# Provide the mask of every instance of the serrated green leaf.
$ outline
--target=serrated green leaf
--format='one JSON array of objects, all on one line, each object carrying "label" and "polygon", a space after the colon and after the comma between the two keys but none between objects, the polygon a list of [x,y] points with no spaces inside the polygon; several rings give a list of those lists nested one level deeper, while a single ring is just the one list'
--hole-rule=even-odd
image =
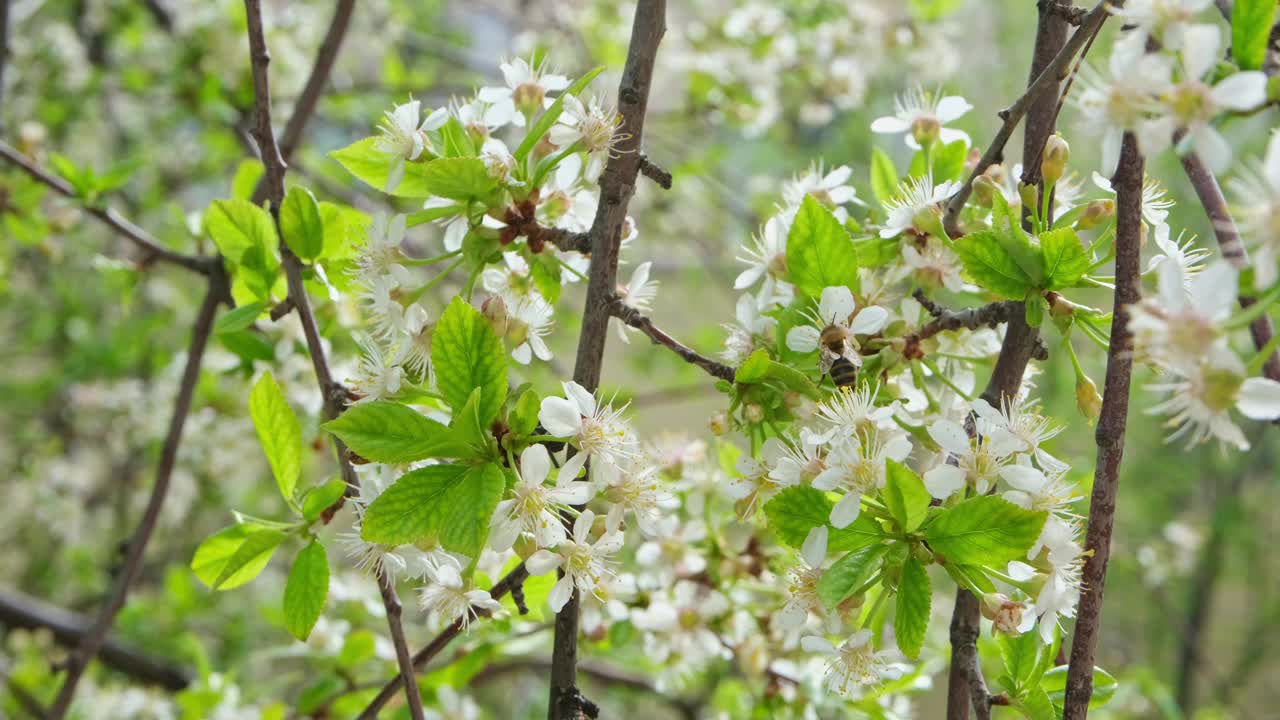
[{"label": "serrated green leaf", "polygon": [[435,220],[462,214],[466,209],[464,204],[460,203],[429,208],[424,210],[412,213],[406,216],[406,226],[410,228]]},{"label": "serrated green leaf", "polygon": [[533,255],[530,265],[530,274],[537,292],[549,303],[554,306],[560,298],[562,289],[560,263],[554,254],[545,252]]},{"label": "serrated green leaf", "polygon": [[1274,23],[1274,18],[1277,4],[1276,0],[1236,0],[1231,7],[1232,57],[1243,70],[1261,70],[1265,60],[1268,38]]},{"label": "serrated green leaf", "polygon": [[831,567],[824,571],[818,583],[817,590],[818,597],[827,609],[834,609],[843,601],[868,582],[879,568],[882,560],[890,548],[885,544],[876,544],[852,551],[834,563]]},{"label": "serrated green leaf", "polygon": [[1084,275],[1090,267],[1090,262],[1078,237],[1072,228],[1065,227],[1045,232],[1040,235],[1041,252],[1045,275],[1045,289],[1057,290],[1074,286]]},{"label": "serrated green leaf", "polygon": [[876,236],[854,240],[854,245],[857,258],[860,267],[869,268],[879,267],[897,260],[901,257],[900,237],[882,238]]},{"label": "serrated green leaf", "polygon": [[786,364],[769,360],[767,374],[769,378],[776,381],[788,389],[798,392],[815,400],[821,398],[821,392],[815,384],[802,372]]},{"label": "serrated green leaf", "polygon": [[191,562],[191,569],[198,579],[211,588],[222,590],[229,590],[249,582],[260,573],[270,559],[270,555],[260,555],[251,562],[242,565],[224,578],[223,573],[231,559],[256,530],[243,525],[232,525],[206,538],[198,547]]},{"label": "serrated green leaf", "polygon": [[395,158],[376,149],[375,145],[377,138],[371,137],[356,142],[345,148],[331,152],[330,157],[334,158],[355,177],[376,189],[396,197],[417,198],[425,198],[432,194],[426,189],[425,176],[425,162],[406,162],[403,178],[393,191],[386,191],[387,183]]},{"label": "serrated green leaf", "polygon": [[402,464],[430,458],[469,458],[473,456],[471,449],[442,424],[408,407],[388,400],[354,404],[338,417],[325,423],[322,427],[335,435],[360,457],[375,462],[393,464]]},{"label": "serrated green leaf", "polygon": [[262,375],[251,390],[249,401],[249,412],[282,496],[287,501],[291,501],[301,471],[302,441],[300,423],[272,375],[269,371]]},{"label": "serrated green leaf", "polygon": [[873,147],[870,168],[870,183],[873,194],[878,201],[883,204],[893,199],[896,194],[899,181],[898,174],[891,158],[882,150],[878,147]]},{"label": "serrated green leaf", "polygon": [[931,548],[945,558],[948,563],[968,564],[1001,567],[1012,560],[1024,560],[1027,552],[1039,537],[1047,516],[1047,512],[1025,510],[997,496],[983,496],[968,499],[938,513],[925,527],[925,536]]},{"label": "serrated green leaf", "polygon": [[931,610],[931,587],[929,577],[925,566],[913,557],[908,557],[902,568],[902,574],[898,584],[898,591],[894,621],[894,631],[899,649],[909,658],[914,659],[918,658],[929,625]]},{"label": "serrated green leaf", "polygon": [[905,533],[914,532],[926,518],[932,497],[918,475],[907,467],[891,459],[887,459],[886,484],[882,492],[886,507]]},{"label": "serrated green leaf", "polygon": [[537,144],[556,122],[563,111],[565,96],[578,96],[587,85],[605,69],[602,65],[589,71],[575,81],[564,91],[558,96],[542,115],[533,123],[525,137],[513,154],[518,164],[522,163]]},{"label": "serrated green leaf", "polygon": [[436,539],[447,549],[474,559],[478,556],[488,535],[489,521],[505,487],[503,473],[497,465],[489,464],[481,466],[435,465],[419,469],[404,475],[369,505],[363,518],[361,536],[366,541],[391,545],[408,544],[427,539]]},{"label": "serrated green leaf", "polygon": [[297,640],[306,640],[324,608],[329,588],[329,567],[324,546],[314,540],[298,553],[289,574],[283,597],[283,608],[286,628]]},{"label": "serrated green leaf", "polygon": [[[1093,670],[1093,693],[1090,698],[1089,707],[1094,708],[1104,705],[1115,693],[1118,688],[1118,682],[1106,670],[1095,666]],[[1053,702],[1060,705],[1064,701],[1068,669],[1068,665],[1060,665],[1045,673],[1041,681],[1041,687]]]},{"label": "serrated green leaf", "polygon": [[505,399],[507,390],[507,362],[505,350],[484,316],[463,299],[455,297],[443,314],[433,336],[432,347],[432,359],[439,389],[452,409],[456,411],[463,407],[475,389],[481,389],[479,409],[480,423],[487,424],[496,417]]},{"label": "serrated green leaf", "polygon": [[1042,658],[1049,650],[1042,641],[1038,632],[1026,632],[1016,636],[997,635],[1000,653],[1004,662],[1005,673],[1012,682],[1012,686],[1005,688],[1011,693],[1017,695],[1025,688],[1038,685],[1043,671]]},{"label": "serrated green leaf", "polygon": [[243,330],[239,331],[227,331],[218,335],[219,341],[230,351],[246,362],[260,361],[269,362],[275,360],[274,347],[263,336],[259,334]]},{"label": "serrated green leaf", "polygon": [[313,194],[307,189],[295,186],[289,190],[280,208],[280,219],[281,231],[288,247],[301,259],[311,261],[320,256],[324,248],[324,228],[319,206]]},{"label": "serrated green leaf", "polygon": [[214,590],[225,590],[253,579],[266,566],[275,550],[289,536],[282,531],[266,529],[254,529],[249,531],[225,560],[210,587]]},{"label": "serrated green leaf", "polygon": [[856,250],[848,233],[831,212],[810,195],[806,195],[788,234],[786,255],[789,280],[802,292],[811,297],[818,297],[826,286],[845,286],[856,292],[858,283]]},{"label": "serrated green leaf", "polygon": [[440,158],[426,164],[423,179],[426,188],[431,195],[462,201],[469,201],[485,197],[498,187],[496,180],[490,176],[484,161],[479,158]]},{"label": "serrated green leaf", "polygon": [[204,227],[220,253],[227,259],[237,264],[242,263],[245,252],[255,247],[272,250],[278,245],[274,225],[270,215],[262,208],[246,200],[215,200],[206,212],[204,218]]},{"label": "serrated green leaf", "polygon": [[997,192],[992,194],[992,234],[1027,277],[1031,286],[1036,288],[1043,287],[1045,278],[1042,257],[1032,245],[1026,233],[1022,228],[1020,212],[1017,208],[1010,206],[1002,193]]},{"label": "serrated green leaf", "polygon": [[242,331],[253,325],[256,320],[268,308],[268,302],[259,302],[240,306],[221,315],[214,324],[214,333],[220,335],[226,333]]},{"label": "serrated green leaf", "polygon": [[1021,300],[1034,288],[1031,280],[1002,245],[993,232],[979,232],[967,235],[955,241],[954,248],[961,259],[968,274],[978,285],[1006,299]]},{"label": "serrated green leaf", "polygon": [[798,485],[786,488],[764,505],[764,511],[772,529],[784,543],[799,550],[812,528],[827,525],[829,527],[828,552],[839,552],[861,548],[884,540],[885,536],[882,529],[869,514],[861,514],[854,523],[843,529],[837,529],[829,526],[828,522],[833,503],[824,493],[808,485]]},{"label": "serrated green leaf", "polygon": [[303,516],[308,522],[312,522],[319,518],[321,514],[339,500],[345,493],[347,489],[346,482],[337,477],[321,486],[312,488],[304,497],[302,503],[302,510]]},{"label": "serrated green leaf", "polygon": [[943,566],[946,571],[959,586],[968,589],[975,586],[981,593],[996,592],[996,588],[981,566],[957,563],[947,561]]}]

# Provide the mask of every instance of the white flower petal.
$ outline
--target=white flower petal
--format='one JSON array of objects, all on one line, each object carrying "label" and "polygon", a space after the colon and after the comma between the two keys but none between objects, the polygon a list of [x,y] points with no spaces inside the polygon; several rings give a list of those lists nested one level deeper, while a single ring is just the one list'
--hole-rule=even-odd
[{"label": "white flower petal", "polygon": [[553,396],[544,398],[541,403],[538,418],[540,423],[549,434],[559,437],[573,437],[580,431],[582,417],[576,404],[567,399]]},{"label": "white flower petal", "polygon": [[965,486],[966,475],[965,471],[955,466],[944,464],[936,467],[926,472],[923,477],[923,481],[931,496],[940,500],[946,499]]},{"label": "white flower petal", "polygon": [[1266,378],[1255,377],[1246,379],[1240,389],[1236,406],[1242,414],[1251,419],[1258,420],[1272,420],[1280,418],[1280,383]]},{"label": "white flower petal", "polygon": [[969,454],[972,450],[970,439],[963,427],[954,421],[946,420],[938,420],[928,426],[927,430],[930,437],[944,449],[952,453],[963,455]]}]

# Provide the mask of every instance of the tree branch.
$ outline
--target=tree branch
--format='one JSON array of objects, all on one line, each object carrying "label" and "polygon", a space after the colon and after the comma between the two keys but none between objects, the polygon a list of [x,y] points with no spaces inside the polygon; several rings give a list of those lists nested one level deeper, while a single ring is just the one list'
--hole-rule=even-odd
[{"label": "tree branch", "polygon": [[[325,36],[318,50],[311,72],[301,93],[295,101],[293,112],[286,125],[280,140],[279,153],[286,162],[291,160],[302,139],[306,127],[315,110],[329,80],[331,71],[349,26],[355,0],[337,0],[334,13]],[[252,199],[255,204],[261,204],[267,197],[267,185],[265,177],[255,189]]]},{"label": "tree branch", "polygon": [[904,357],[908,359],[918,359],[926,355],[919,343],[942,332],[965,329],[974,330],[983,327],[995,327],[1010,320],[1015,315],[1024,314],[1024,303],[1016,301],[999,301],[978,307],[955,311],[948,310],[938,305],[926,296],[921,289],[917,289],[914,294],[915,299],[919,302],[935,317],[916,332],[904,337],[905,344],[902,351]]},{"label": "tree branch", "polygon": [[5,127],[3,112],[5,105],[3,96],[4,82],[4,72],[8,63],[9,51],[8,40],[10,1],[4,0],[0,2],[0,133]]},{"label": "tree branch", "polygon": [[[665,32],[666,0],[640,0],[636,8],[628,53],[618,92],[620,122],[618,141],[600,180],[600,199],[590,232],[592,254],[584,312],[575,364],[574,380],[590,393],[598,388],[613,298],[617,287],[617,269],[622,232],[642,161],[642,144],[645,116],[658,46]],[[578,720],[583,714],[583,700],[576,687],[576,677],[579,607],[579,594],[575,588],[570,599],[556,615],[549,696],[548,720]]]},{"label": "tree branch", "polygon": [[[412,657],[412,667],[421,669],[443,650],[455,638],[462,632],[462,624],[460,619],[448,626]],[[358,720],[376,720],[378,713],[399,690],[403,683],[404,674],[399,674],[387,682],[366,708],[358,715]],[[500,599],[522,585],[529,575],[525,566],[522,562],[514,568],[490,589],[491,596],[495,599]]]},{"label": "tree branch", "polygon": [[1084,720],[1091,695],[1094,660],[1111,540],[1128,411],[1132,365],[1132,338],[1128,325],[1128,307],[1141,299],[1140,238],[1142,227],[1141,211],[1144,164],[1134,137],[1126,133],[1113,185],[1117,190],[1116,277],[1112,327],[1101,412],[1095,436],[1098,449],[1086,537],[1086,559],[1082,575],[1083,591],[1078,610],[1066,684],[1063,720]]},{"label": "tree branch", "polygon": [[[275,138],[271,122],[271,100],[268,75],[269,55],[264,39],[260,0],[245,0],[246,13],[257,120],[254,134],[265,169],[265,193],[276,228],[280,234],[279,209],[284,196],[283,178],[287,167]],[[345,392],[333,380],[303,280],[301,260],[283,242],[280,247],[288,289],[288,299],[299,314],[308,350],[323,397],[325,414],[328,419],[336,417],[345,408]],[[376,578],[386,612],[389,630],[404,679],[405,693],[413,720],[423,720],[424,716],[420,694],[401,620],[402,607],[392,580],[385,572],[379,571]],[[334,443],[338,462],[349,493],[358,488],[359,482],[342,443],[335,438]],[[305,114],[298,124],[299,132],[306,119]],[[336,44],[331,51],[336,54]]]},{"label": "tree branch", "polygon": [[143,557],[147,545],[155,530],[168,489],[175,464],[185,422],[190,410],[200,372],[202,359],[211,333],[218,305],[224,302],[230,303],[229,282],[219,258],[218,263],[211,266],[205,297],[194,322],[191,341],[151,494],[139,524],[127,543],[125,557],[107,600],[92,625],[82,637],[78,647],[68,658],[66,678],[48,714],[49,720],[61,720],[69,709],[78,683],[88,665],[103,645],[116,616],[124,605],[130,588],[141,573]]},{"label": "tree branch", "polygon": [[[1068,42],[1064,44],[1062,20],[1054,14],[1047,0],[1040,2],[1035,46],[1029,73],[1029,89],[1013,106],[1002,114],[1006,121],[958,197],[953,197],[948,206],[945,221],[948,232],[954,235],[953,229],[975,178],[989,165],[999,161],[1005,144],[1021,116],[1030,112],[1024,138],[1024,164],[1038,153],[1054,130],[1059,99],[1057,87],[1068,62],[1095,33],[1107,14],[1106,0],[1102,0],[1084,20]],[[977,639],[981,626],[980,600],[965,588],[958,588],[950,628],[952,654],[948,677],[947,720],[968,720],[970,704],[979,718],[989,718],[992,700],[984,679],[977,650]],[[1009,305],[1005,336],[989,381],[981,397],[995,407],[1002,407],[1019,393],[1027,365],[1032,357],[1047,357],[1037,329],[1027,324],[1024,311],[1015,311]],[[970,433],[977,427],[969,422]]]},{"label": "tree branch", "polygon": [[[1223,256],[1236,270],[1243,271],[1250,266],[1248,254],[1239,235],[1238,230],[1216,178],[1196,152],[1192,151],[1183,155],[1181,159],[1183,167],[1208,217]],[[1270,316],[1263,314],[1250,324],[1250,331],[1256,348],[1261,351],[1274,336],[1275,330]],[[1280,382],[1280,353],[1272,353],[1263,366],[1263,376]],[[1253,297],[1241,293],[1238,299],[1241,306],[1247,308],[1256,301]],[[1180,131],[1175,137],[1175,142],[1181,139],[1184,132]]]},{"label": "tree branch", "polygon": [[[584,663],[578,667],[582,675],[601,684],[623,688],[655,696],[670,706],[688,720],[696,720],[700,706],[697,701],[667,694],[659,690],[643,676],[627,672],[618,668],[590,663]],[[470,685],[475,686],[483,685],[505,674],[516,672],[531,672],[540,673],[549,671],[552,664],[550,658],[530,657],[520,657],[489,664],[471,679]]]},{"label": "tree branch", "polygon": [[697,366],[714,377],[733,382],[735,375],[735,368],[711,359],[686,346],[653,324],[652,320],[624,302],[621,298],[615,296],[610,305],[610,312],[626,324],[643,332],[654,344],[666,347],[687,362]]},{"label": "tree branch", "polygon": [[[0,592],[0,624],[8,628],[21,628],[28,629],[45,628],[51,631],[55,640],[62,645],[77,647],[91,628],[91,621],[88,617],[48,603],[15,590]],[[103,640],[97,658],[110,667],[144,683],[160,686],[168,690],[182,690],[191,683],[191,672],[164,659],[150,655],[109,635]]]},{"label": "tree branch", "polygon": [[[1035,78],[1024,94],[1010,106],[998,114],[1004,122],[960,190],[949,200],[944,217],[944,225],[948,234],[954,237],[961,235],[958,224],[959,215],[971,193],[973,181],[989,167],[1002,161],[1004,148],[1017,126],[1033,104],[1052,87],[1056,88],[1063,77],[1069,63],[1081,49],[1099,30],[1110,13],[1110,8],[1117,7],[1123,4],[1123,0],[1100,0],[1088,14],[1083,17],[1078,27],[1061,49]],[[1052,104],[1056,106],[1057,98],[1055,93]]]},{"label": "tree branch", "polygon": [[[84,211],[93,216],[142,249],[144,256],[140,264],[145,266],[154,261],[166,262],[206,276],[210,276],[215,265],[221,268],[221,258],[215,258],[183,254],[164,247],[153,237],[110,207],[82,205]],[[60,178],[44,172],[12,146],[0,141],[0,158],[19,168],[32,178],[68,198],[78,199],[72,186]]]}]

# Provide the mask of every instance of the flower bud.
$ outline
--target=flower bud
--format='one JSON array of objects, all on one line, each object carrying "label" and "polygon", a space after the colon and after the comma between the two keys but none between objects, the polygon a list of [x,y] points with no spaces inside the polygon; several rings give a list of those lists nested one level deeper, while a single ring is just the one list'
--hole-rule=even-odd
[{"label": "flower bud", "polygon": [[537,83],[523,83],[512,92],[512,98],[517,110],[523,114],[527,119],[543,111],[543,104],[545,96],[545,89]]},{"label": "flower bud", "polygon": [[985,173],[975,178],[972,187],[972,195],[975,201],[979,206],[989,208],[993,205],[994,194],[1001,192],[1000,188],[996,181],[990,176]]},{"label": "flower bud", "polygon": [[508,326],[508,314],[505,302],[501,296],[494,295],[486,299],[482,304],[482,312],[498,337],[503,337],[507,334]]},{"label": "flower bud", "polygon": [[23,154],[34,155],[46,142],[48,135],[46,128],[40,123],[32,121],[25,121],[20,125],[18,135],[18,147]]},{"label": "flower bud", "polygon": [[1110,220],[1115,214],[1115,204],[1113,199],[1091,201],[1076,223],[1076,227],[1081,230],[1091,229]]},{"label": "flower bud", "polygon": [[765,411],[763,407],[757,403],[747,403],[744,408],[744,415],[747,420],[752,423],[759,423],[763,421],[765,417]]},{"label": "flower bud", "polygon": [[709,426],[713,435],[722,436],[728,432],[729,426],[727,415],[723,412],[719,412],[712,415],[709,420]]},{"label": "flower bud", "polygon": [[1044,148],[1041,163],[1041,173],[1046,186],[1053,186],[1062,177],[1069,159],[1070,152],[1068,143],[1059,135],[1055,134],[1049,137]]},{"label": "flower bud", "polygon": [[1087,375],[1081,374],[1077,376],[1076,389],[1076,397],[1078,410],[1091,424],[1096,421],[1100,413],[1102,398],[1099,393],[1096,385]]},{"label": "flower bud", "polygon": [[1038,207],[1038,187],[1035,185],[1018,182],[1018,190],[1020,201],[1025,208],[1034,208]]}]

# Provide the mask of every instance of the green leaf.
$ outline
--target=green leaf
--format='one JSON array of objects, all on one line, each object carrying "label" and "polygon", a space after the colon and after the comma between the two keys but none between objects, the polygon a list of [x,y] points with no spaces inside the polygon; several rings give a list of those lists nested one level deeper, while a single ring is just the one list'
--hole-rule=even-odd
[{"label": "green leaf", "polygon": [[410,228],[435,220],[462,214],[466,211],[465,205],[461,203],[429,208],[421,211],[412,213],[406,216],[406,226]]},{"label": "green leaf", "polygon": [[1017,703],[1017,709],[1029,720],[1057,720],[1061,717],[1049,696],[1041,687],[1031,688]]},{"label": "green leaf", "polygon": [[968,147],[964,140],[957,140],[947,144],[938,144],[933,149],[932,177],[935,183],[959,180],[963,173],[968,151]]},{"label": "green leaf", "polygon": [[1004,662],[1005,673],[1012,682],[1012,686],[1007,688],[1011,693],[1018,694],[1025,688],[1039,685],[1040,678],[1046,666],[1042,661],[1050,650],[1042,641],[1038,632],[1026,632],[1016,636],[997,635],[1001,655]]},{"label": "green leaf", "polygon": [[226,348],[246,362],[260,361],[271,362],[275,360],[274,347],[262,335],[242,330],[243,331],[229,331],[218,334],[218,339]]},{"label": "green leaf", "polygon": [[300,259],[311,261],[320,256],[324,248],[324,228],[319,206],[313,194],[307,189],[295,186],[290,189],[284,200],[280,209],[280,222],[282,234],[287,245]]},{"label": "green leaf", "polygon": [[524,139],[513,154],[518,164],[523,162],[537,144],[556,122],[563,111],[565,97],[571,95],[576,96],[605,69],[603,65],[591,70],[579,78],[557,97],[550,107],[533,123]]},{"label": "green leaf", "polygon": [[297,554],[289,574],[283,597],[283,605],[285,626],[294,637],[302,641],[306,640],[324,608],[329,588],[329,567],[324,546],[314,540]]},{"label": "green leaf", "polygon": [[551,253],[539,253],[533,255],[529,263],[530,267],[530,274],[537,292],[550,304],[555,305],[559,300],[562,289],[561,280],[560,261]]},{"label": "green leaf", "polygon": [[273,251],[277,245],[275,229],[270,215],[262,208],[246,200],[215,200],[206,212],[204,218],[205,229],[220,253],[233,263],[242,264],[245,252],[255,248]]},{"label": "green leaf", "polygon": [[242,584],[259,574],[269,561],[275,550],[288,536],[285,532],[271,529],[252,529],[227,558],[211,585],[213,590],[225,590],[235,586],[227,584],[243,577],[243,581],[236,584]]},{"label": "green leaf", "polygon": [[894,621],[894,630],[899,649],[908,657],[912,659],[918,658],[929,624],[931,609],[931,587],[929,577],[925,566],[913,557],[909,557],[902,567],[902,575],[898,584],[898,591]]},{"label": "green leaf", "polygon": [[865,268],[879,267],[897,260],[901,255],[900,238],[881,238],[876,236],[866,238],[856,239],[854,243],[855,250],[859,265]]},{"label": "green leaf", "polygon": [[[1104,705],[1115,693],[1118,688],[1118,683],[1113,676],[1100,667],[1094,667],[1092,676],[1093,684],[1093,693],[1090,699],[1089,708],[1095,708]],[[1064,701],[1068,666],[1060,665],[1045,673],[1041,682],[1041,687],[1048,695],[1051,700],[1059,705]]]},{"label": "green leaf", "polygon": [[976,588],[983,593],[996,592],[996,588],[981,566],[977,565],[956,563],[947,561],[943,566],[946,571],[960,587],[968,588]]},{"label": "green leaf", "polygon": [[512,432],[520,436],[525,436],[533,434],[538,424],[538,414],[540,410],[540,396],[531,386],[520,394],[508,418],[508,424]]},{"label": "green leaf", "polygon": [[242,562],[228,573],[223,573],[228,569],[230,561],[252,537],[264,532],[270,533],[275,531],[262,531],[243,525],[235,525],[224,529],[205,539],[196,550],[191,563],[191,568],[196,576],[205,584],[215,590],[229,590],[249,582],[264,569],[270,558],[270,553],[259,553],[247,562]]},{"label": "green leaf", "polygon": [[1243,70],[1256,70],[1261,69],[1265,60],[1268,38],[1273,25],[1277,2],[1273,0],[1236,0],[1231,8],[1232,57]]},{"label": "green leaf", "polygon": [[268,307],[269,303],[260,301],[255,303],[243,305],[221,315],[214,324],[214,334],[220,334],[242,331],[253,325],[256,320]]},{"label": "green leaf", "polygon": [[393,157],[376,149],[375,145],[377,138],[371,137],[356,142],[345,148],[331,152],[329,156],[336,160],[355,177],[378,190],[396,197],[415,198],[424,198],[432,194],[427,189],[425,181],[425,172],[426,164],[422,162],[406,162],[403,178],[394,190],[386,191],[387,181],[394,163]]},{"label": "green leaf", "polygon": [[305,519],[309,522],[314,522],[323,512],[334,504],[345,494],[347,487],[346,482],[338,477],[320,486],[312,488],[304,497],[302,503],[302,512]]},{"label": "green leaf", "polygon": [[743,384],[753,384],[761,382],[768,376],[770,359],[768,351],[763,349],[757,349],[737,368],[734,381]]},{"label": "green leaf", "polygon": [[815,384],[802,372],[786,364],[770,360],[767,369],[767,375],[769,379],[774,380],[788,389],[801,393],[815,400],[821,398],[821,392]]},{"label": "green leaf", "polygon": [[485,163],[480,158],[440,158],[426,164],[423,180],[429,193],[436,196],[462,201],[475,200],[486,196],[497,188],[497,182],[489,174]]},{"label": "green leaf", "polygon": [[[813,528],[827,525],[833,503],[824,493],[808,485],[799,485],[786,488],[764,505],[764,511],[771,527],[781,540],[791,547],[799,549]],[[839,552],[856,549],[884,541],[885,535],[877,522],[868,514],[860,514],[856,521],[844,529],[829,528],[828,551]]]},{"label": "green leaf", "polygon": [[898,174],[891,158],[882,150],[878,147],[873,147],[870,168],[870,182],[873,194],[878,201],[883,204],[893,199],[896,194],[899,181]]},{"label": "green leaf", "polygon": [[335,419],[324,423],[323,428],[337,436],[355,453],[364,459],[379,463],[402,464],[433,457],[468,458],[472,456],[471,450],[443,425],[406,406],[386,401],[376,401],[353,405]]},{"label": "green leaf", "polygon": [[301,470],[302,448],[301,428],[297,418],[272,374],[268,371],[262,375],[251,390],[249,401],[249,412],[281,493],[286,501],[291,501]]},{"label": "green leaf", "polygon": [[1022,300],[1034,287],[1030,278],[1015,261],[992,232],[970,233],[954,242],[954,249],[960,257],[969,276],[979,285],[1007,299]]},{"label": "green leaf", "polygon": [[432,360],[436,372],[438,388],[455,412],[465,405],[474,389],[481,389],[481,401],[479,407],[480,421],[486,425],[495,418],[505,399],[507,390],[507,364],[506,353],[500,341],[483,315],[463,299],[455,297],[443,314],[432,338]]},{"label": "green leaf", "polygon": [[869,581],[878,569],[882,559],[889,549],[887,544],[876,544],[849,552],[823,573],[818,583],[817,592],[819,598],[828,609],[834,609],[844,600]]},{"label": "green leaf", "polygon": [[786,256],[789,278],[796,287],[811,297],[818,297],[826,286],[844,286],[856,291],[858,287],[856,250],[848,233],[831,212],[809,194],[805,196],[788,235]]},{"label": "green leaf", "polygon": [[501,468],[493,464],[480,466],[434,465],[410,472],[399,479],[370,504],[363,519],[361,537],[367,541],[391,545],[408,544],[427,539],[437,539],[445,548],[474,559],[478,556],[488,535],[489,520],[505,488],[505,482]]},{"label": "green leaf", "polygon": [[997,496],[983,496],[969,499],[938,513],[925,528],[925,536],[931,548],[945,558],[948,563],[970,564],[1002,567],[1010,561],[1024,559],[1027,552],[1039,537],[1047,515],[1044,511],[1035,512],[1023,509]]},{"label": "green leaf", "polygon": [[261,161],[255,158],[248,158],[241,161],[233,177],[231,188],[231,198],[249,200],[256,189],[258,184],[264,173],[264,167]]},{"label": "green leaf", "polygon": [[1020,209],[1010,206],[1002,193],[992,193],[992,233],[999,243],[1028,278],[1033,287],[1043,287],[1044,277],[1043,262],[1040,255],[1032,245],[1026,233],[1022,229]]},{"label": "green leaf", "polygon": [[918,475],[907,467],[891,459],[886,459],[887,470],[886,483],[882,493],[886,505],[893,517],[904,532],[914,532],[926,518],[932,497]]},{"label": "green leaf", "polygon": [[1043,322],[1044,316],[1044,309],[1046,301],[1043,296],[1038,293],[1030,293],[1024,301],[1024,314],[1026,323],[1031,327],[1036,328],[1040,327]]},{"label": "green leaf", "polygon": [[1081,279],[1090,267],[1090,262],[1078,237],[1072,228],[1065,227],[1040,234],[1041,252],[1045,276],[1045,289],[1057,290],[1073,286]]}]

